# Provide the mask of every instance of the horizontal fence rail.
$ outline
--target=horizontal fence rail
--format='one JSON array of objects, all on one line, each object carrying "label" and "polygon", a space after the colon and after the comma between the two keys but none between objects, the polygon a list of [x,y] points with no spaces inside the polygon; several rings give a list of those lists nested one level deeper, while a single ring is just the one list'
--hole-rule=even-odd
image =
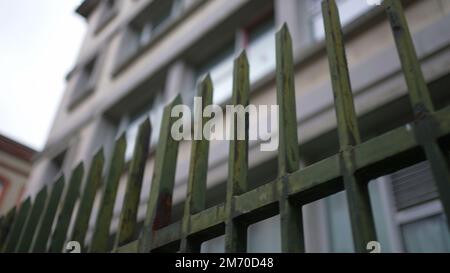
[{"label": "horizontal fence rail", "polygon": [[[140,125],[131,163],[127,169],[128,177],[118,227],[114,234],[110,230],[120,179],[125,171],[126,138],[124,133],[116,140],[110,162],[106,165],[103,149],[98,151],[87,168],[81,163],[73,170],[68,180],[63,176],[42,189],[33,200],[29,198],[0,219],[0,251],[5,252],[64,252],[68,241],[78,241],[83,252],[150,252],[159,251],[200,252],[202,242],[225,234],[225,252],[247,252],[247,229],[249,225],[276,215],[280,215],[281,248],[282,252],[305,252],[303,232],[302,206],[340,191],[346,191],[355,251],[365,253],[368,242],[377,240],[368,189],[369,181],[424,160],[429,160],[447,219],[450,222],[450,172],[449,167],[450,107],[435,111],[416,53],[400,0],[385,0],[384,4],[398,51],[415,118],[411,123],[363,142],[361,140],[346,56],[343,36],[338,10],[334,0],[324,0],[322,5],[327,53],[334,100],[340,149],[338,153],[311,165],[300,168],[300,155],[297,128],[292,43],[288,28],[284,24],[276,35],[276,91],[279,108],[279,133],[278,174],[275,180],[250,190],[248,186],[249,116],[245,116],[245,137],[242,141],[236,137],[238,116],[233,112],[234,140],[230,141],[225,203],[206,208],[209,143],[208,139],[192,140],[192,147],[184,212],[181,220],[171,223],[172,200],[179,143],[171,135],[171,128],[176,120],[170,115],[173,107],[183,104],[179,95],[164,109],[144,224],[140,229],[138,223],[138,211],[151,133],[149,118]],[[248,106],[250,97],[249,66],[245,50],[234,61],[232,105]],[[201,111],[213,102],[213,86],[209,75],[199,84],[197,96],[202,98]],[[92,235],[87,241],[88,227],[96,198],[100,198]],[[210,119],[203,117],[199,122],[201,130]],[[103,177],[105,165],[110,166]]]}]

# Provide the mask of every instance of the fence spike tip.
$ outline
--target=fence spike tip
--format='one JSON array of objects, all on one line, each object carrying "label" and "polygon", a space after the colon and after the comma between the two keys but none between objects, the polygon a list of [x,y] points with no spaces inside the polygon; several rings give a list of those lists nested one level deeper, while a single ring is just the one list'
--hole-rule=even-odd
[{"label": "fence spike tip", "polygon": [[248,66],[249,62],[248,64],[248,59],[247,54],[245,49],[243,49],[239,54],[237,58],[234,60],[238,63],[242,63],[247,65]]},{"label": "fence spike tip", "polygon": [[118,139],[117,138],[116,142],[121,142],[126,141],[126,131],[122,132]]},{"label": "fence spike tip", "polygon": [[281,35],[288,35],[290,38],[290,31],[288,26],[286,22],[285,21],[277,32],[277,36],[278,34]]},{"label": "fence spike tip", "polygon": [[150,126],[152,126],[151,123],[149,115],[141,124],[141,128],[143,128],[147,129],[147,128],[151,130],[152,127]]},{"label": "fence spike tip", "polygon": [[84,162],[79,162],[73,170],[73,172],[84,171]]}]

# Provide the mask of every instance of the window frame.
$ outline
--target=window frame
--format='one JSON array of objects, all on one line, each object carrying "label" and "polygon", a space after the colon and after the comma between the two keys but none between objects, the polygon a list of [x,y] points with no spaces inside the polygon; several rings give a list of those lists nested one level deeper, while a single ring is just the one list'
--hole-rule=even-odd
[{"label": "window frame", "polygon": [[[153,6],[167,0],[156,0],[152,1],[127,23],[119,44],[115,57],[115,61],[112,76],[115,77],[123,71],[141,55],[147,50],[153,46],[156,42],[169,33],[171,29],[183,20],[204,3],[207,1],[205,0],[201,0],[193,1],[190,5],[185,4],[184,0],[172,0],[170,16],[165,20],[155,29],[151,31],[152,33],[146,44],[139,44],[140,35],[138,30],[142,27],[138,26],[142,24],[143,18]],[[133,44],[130,45],[130,40],[133,40]]]},{"label": "window frame", "polygon": [[[97,19],[96,25],[94,33],[96,35],[100,33],[103,29],[105,29],[108,24],[118,15],[119,11],[119,7],[121,0],[108,0],[104,1],[101,1],[101,3],[99,7],[99,13],[100,13]],[[108,4],[110,1],[114,2],[112,6],[108,8]]]},{"label": "window frame", "polygon": [[[147,102],[143,104],[134,111],[130,111],[122,116],[117,127],[117,131],[116,136],[118,137],[124,133],[127,141],[127,148],[125,152],[125,159],[126,165],[130,163],[132,159],[139,126],[146,118],[150,118],[152,126],[152,132],[150,140],[150,146],[149,153],[153,152],[158,142],[161,128],[162,114],[164,107],[164,88],[156,89],[153,96]],[[132,137],[130,140],[130,133],[133,132]],[[160,121],[155,123],[155,119]]]},{"label": "window frame", "polygon": [[395,241],[392,241],[392,248],[402,252],[406,252],[406,245],[402,229],[402,226],[416,222],[431,217],[440,215],[444,213],[442,205],[439,199],[437,198],[416,204],[400,210],[398,210],[395,201],[392,182],[393,178],[392,175],[387,175],[379,178],[383,190],[383,194],[385,194],[386,203],[385,205],[389,211],[389,215],[386,216],[390,218],[390,222],[387,227],[392,236],[395,236]]},{"label": "window frame", "polygon": [[[270,9],[261,14],[248,24],[240,26],[236,29],[232,39],[229,41],[222,43],[222,45],[217,47],[213,54],[209,57],[199,64],[195,65],[193,76],[195,85],[204,78],[206,74],[211,72],[215,66],[210,64],[216,63],[220,66],[224,65],[224,61],[229,63],[227,64],[233,66],[233,60],[238,53],[242,50],[248,50],[251,45],[251,36],[253,32],[266,24],[271,23],[273,24],[273,28],[269,28],[270,34],[274,34],[276,25],[274,8],[270,8]],[[230,90],[226,90],[229,94],[220,100],[216,100],[217,96],[214,96],[213,103],[223,106],[231,100],[232,96],[232,88],[233,68],[231,68],[231,72],[229,73],[230,85]],[[273,68],[254,79],[251,78],[251,70],[250,73],[250,83],[251,85],[275,71],[275,65]],[[273,49],[272,51],[275,55],[275,39],[273,37]],[[226,56],[220,61],[216,61],[222,56]],[[192,89],[196,90],[196,86],[192,87]],[[231,54],[226,54],[229,50]],[[260,36],[268,35],[265,33]],[[249,62],[251,66],[251,61],[249,58]],[[216,88],[214,94],[217,94]],[[197,92],[194,91],[194,97]],[[214,78],[213,80],[213,87],[214,85]]]}]

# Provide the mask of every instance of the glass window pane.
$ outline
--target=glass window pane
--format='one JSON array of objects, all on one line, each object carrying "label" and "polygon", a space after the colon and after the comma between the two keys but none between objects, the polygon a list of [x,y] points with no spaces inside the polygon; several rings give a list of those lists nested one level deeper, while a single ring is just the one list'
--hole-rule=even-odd
[{"label": "glass window pane", "polygon": [[201,246],[201,253],[224,253],[225,245],[225,236],[223,235],[213,239],[203,242]]},{"label": "glass window pane", "polygon": [[351,232],[351,228],[350,219],[347,202],[347,198],[345,192],[340,192],[326,198],[327,205],[329,226],[330,236],[330,248],[331,252],[336,252],[340,253],[349,252],[354,252],[353,244],[353,240]]},{"label": "glass window pane", "polygon": [[172,11],[172,3],[168,3],[164,5],[163,5],[154,16],[155,16],[152,20],[153,29],[157,29],[161,26],[166,22],[167,22],[170,17],[171,17]]},{"label": "glass window pane", "polygon": [[131,122],[127,130],[126,136],[127,142],[127,144],[125,156],[126,161],[127,161],[131,160],[133,155],[134,149],[136,142],[136,138],[138,134],[139,126],[145,119],[148,115],[146,114],[138,118],[137,118]]},{"label": "glass window pane", "polygon": [[410,223],[402,225],[401,229],[404,241],[405,251],[417,253],[432,252],[450,252],[450,235],[447,226],[445,216],[440,214]]},{"label": "glass window pane", "polygon": [[[140,47],[146,46],[152,39],[155,34],[156,33],[162,30],[162,29],[181,8],[179,0],[168,0],[166,1],[159,1],[156,3],[150,3],[150,6],[145,9],[138,17],[138,18],[131,22],[130,26]],[[125,43],[129,43],[132,41],[126,40]]]},{"label": "glass window pane", "polygon": [[150,22],[147,22],[139,31],[139,45],[142,46],[143,46],[149,43],[151,39],[152,31],[152,26]]},{"label": "glass window pane", "polygon": [[198,80],[201,80],[209,72],[213,83],[214,90],[213,103],[216,104],[220,104],[231,98],[233,68],[234,46],[228,46],[223,50],[215,55],[216,57],[202,66],[197,70]]},{"label": "glass window pane", "polygon": [[249,37],[249,44],[247,48],[247,52],[249,61],[250,69],[250,81],[252,82],[256,81],[261,78],[268,73],[274,70],[276,65],[275,44],[274,33],[275,35],[275,27],[273,19],[271,19],[250,32]]},{"label": "glass window pane", "polygon": [[247,245],[247,253],[276,253],[281,252],[280,221],[280,215],[275,216],[251,225],[248,227],[247,236],[248,240]]},{"label": "glass window pane", "polygon": [[381,246],[381,253],[392,253],[392,244],[389,227],[387,222],[386,217],[391,217],[388,212],[389,208],[387,204],[385,204],[385,199],[383,199],[380,190],[380,181],[375,180],[369,184],[369,191],[375,224],[376,231],[377,235],[377,239]]}]

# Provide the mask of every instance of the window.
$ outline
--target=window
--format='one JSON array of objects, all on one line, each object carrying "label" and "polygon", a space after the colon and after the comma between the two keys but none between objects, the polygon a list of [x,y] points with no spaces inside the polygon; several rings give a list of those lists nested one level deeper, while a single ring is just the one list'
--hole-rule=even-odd
[{"label": "window", "polygon": [[330,248],[331,252],[343,253],[350,252],[354,252],[353,241],[351,230],[351,226],[350,217],[348,209],[347,198],[345,192],[340,192],[336,194],[325,198],[328,214],[327,212],[329,227]]},{"label": "window", "polygon": [[433,179],[429,163],[425,161],[394,173],[391,177],[393,193],[396,209],[399,211],[438,198],[437,188]]},{"label": "window", "polygon": [[118,4],[119,0],[105,0],[101,2],[100,11],[99,10],[100,13],[96,30],[96,33],[100,32],[117,14],[118,12]]},{"label": "window", "polygon": [[[382,246],[382,252],[390,252],[396,243],[396,249],[400,249],[404,252],[450,252],[450,236],[447,226],[447,222],[443,213],[442,206],[437,198],[437,194],[429,164],[428,162],[423,162],[396,172],[385,177],[392,192],[384,192],[385,198],[381,198],[382,192],[377,189],[382,181],[375,181],[369,184],[369,190],[375,222],[378,240]],[[353,251],[350,221],[345,193],[342,192],[326,198],[330,236],[330,244],[332,252],[349,252]],[[395,234],[395,240],[389,240],[387,233]],[[392,202],[386,202],[390,197],[392,197]],[[386,209],[392,212],[385,214]],[[388,222],[394,224],[388,227]],[[386,217],[390,217],[388,221]]]},{"label": "window", "polygon": [[234,53],[235,49],[234,44],[230,44],[221,50],[217,52],[210,60],[197,68],[196,76],[199,81],[209,72],[213,83],[214,92],[213,93],[213,104],[219,104],[223,103],[231,97],[232,84],[233,74],[233,63]]},{"label": "window", "polygon": [[163,114],[164,104],[162,93],[158,92],[154,99],[142,108],[137,112],[128,117],[129,121],[126,127],[126,132],[127,146],[125,156],[126,161],[130,161],[132,158],[140,124],[147,118],[150,117],[152,128],[150,144],[150,148],[156,145],[159,137],[160,128]]},{"label": "window", "polygon": [[170,17],[172,10],[171,6],[168,4],[160,6],[159,12],[155,12],[152,16],[140,22],[138,20],[132,27],[137,35],[138,43],[140,47],[144,46],[150,42],[153,34],[157,33],[160,28],[167,22]]},{"label": "window", "polygon": [[122,63],[129,58],[135,53],[149,44],[154,38],[154,37],[163,32],[165,28],[171,20],[170,19],[174,17],[181,11],[182,5],[182,0],[160,0],[156,1],[152,1],[147,8],[142,11],[130,24],[128,27],[122,43],[121,50],[119,58]]},{"label": "window", "polygon": [[405,252],[450,252],[450,235],[447,226],[447,222],[443,213],[442,206],[438,198],[438,193],[429,163],[425,161],[399,171],[391,175],[392,192],[395,209],[402,241]]},{"label": "window", "polygon": [[425,218],[406,224],[401,227],[406,252],[417,253],[429,252],[436,253],[450,252],[450,234],[447,226],[447,222],[443,213]]},{"label": "window", "polygon": [[[275,38],[274,40],[275,26],[273,16],[270,16],[270,18],[247,27],[238,29],[236,35],[242,34],[244,39],[235,39],[241,43],[237,46],[246,50],[250,68],[250,82],[253,83],[260,79],[267,74],[274,71],[276,63],[275,52]],[[232,94],[233,74],[233,66],[236,49],[235,44],[235,40],[218,51],[211,57],[209,61],[198,67],[196,75],[197,80],[201,80],[207,73],[210,73],[214,88],[214,95],[213,104],[221,104],[230,99]]]},{"label": "window", "polygon": [[[353,238],[352,233],[350,215],[348,207],[348,199],[345,191],[343,191],[328,197],[324,199],[327,210],[327,220],[329,224],[328,233],[330,251],[339,253],[354,252]],[[384,191],[381,189],[383,184],[382,180],[377,179],[368,184],[371,206],[375,224],[377,240],[381,244],[383,253],[388,253],[392,252],[394,248],[391,235],[391,231],[389,228],[390,219],[391,215],[387,213],[387,205],[385,201]]]},{"label": "window", "polygon": [[266,20],[255,26],[245,30],[246,42],[245,46],[247,51],[250,68],[250,81],[255,82],[270,72],[274,71],[276,65],[275,44],[275,25],[273,17],[268,20]]},{"label": "window", "polygon": [[[336,2],[338,6],[342,27],[350,23],[358,17],[370,10],[373,6],[368,4],[366,0],[337,0]],[[321,40],[325,38],[323,20],[321,8],[321,0],[307,0],[311,3],[309,3],[311,17],[310,22],[311,23],[312,35],[315,40]]]},{"label": "window", "polygon": [[51,161],[51,166],[52,170],[49,172],[53,175],[52,179],[57,177],[65,172],[64,168],[65,166],[65,162],[67,151],[66,149],[55,156]]},{"label": "window", "polygon": [[94,91],[98,73],[97,65],[98,61],[98,57],[95,57],[85,64],[81,70],[72,94],[70,102],[70,107],[77,103],[83,99],[88,95]]}]

